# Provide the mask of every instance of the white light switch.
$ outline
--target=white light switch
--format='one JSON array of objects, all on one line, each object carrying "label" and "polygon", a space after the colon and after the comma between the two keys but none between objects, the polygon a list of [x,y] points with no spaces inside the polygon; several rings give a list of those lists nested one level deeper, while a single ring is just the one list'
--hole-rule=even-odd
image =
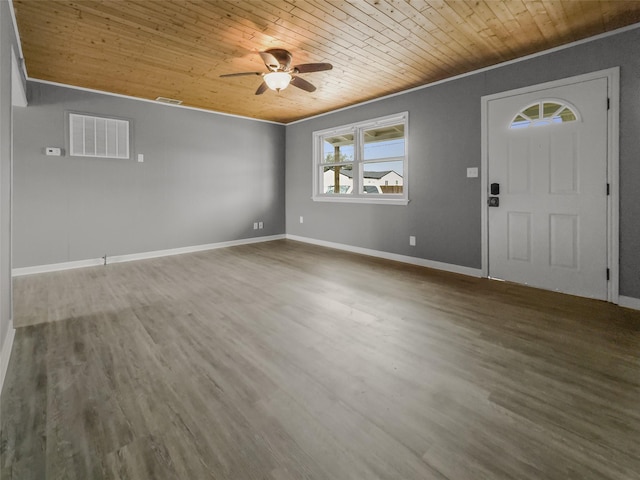
[{"label": "white light switch", "polygon": [[144,162],[144,155],[142,153],[138,153],[140,154],[137,154],[137,161],[141,163]]},{"label": "white light switch", "polygon": [[467,168],[467,178],[477,178],[478,176],[478,169],[477,167],[473,167],[471,168]]},{"label": "white light switch", "polygon": [[300,224],[301,222],[301,225],[304,221],[303,216],[300,216],[299,221]]},{"label": "white light switch", "polygon": [[410,236],[409,239],[409,245],[412,246],[416,246],[416,237],[414,236]]},{"label": "white light switch", "polygon": [[48,156],[61,156],[61,148],[53,147],[46,147],[45,150],[45,154]]}]

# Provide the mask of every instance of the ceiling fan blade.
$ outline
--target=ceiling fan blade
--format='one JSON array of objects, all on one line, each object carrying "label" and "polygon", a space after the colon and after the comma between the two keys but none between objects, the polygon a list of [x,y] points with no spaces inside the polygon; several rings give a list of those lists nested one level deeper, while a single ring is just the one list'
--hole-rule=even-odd
[{"label": "ceiling fan blade", "polygon": [[309,63],[293,66],[295,73],[308,73],[320,71],[330,70],[333,68],[331,63]]},{"label": "ceiling fan blade", "polygon": [[258,52],[266,66],[271,70],[276,70],[280,67],[280,63],[276,57],[272,54],[268,52]]},{"label": "ceiling fan blade", "polygon": [[220,78],[227,77],[247,76],[248,75],[262,75],[262,73],[260,72],[242,72],[240,73],[236,73],[226,74],[220,75]]},{"label": "ceiling fan blade", "polygon": [[256,91],[255,94],[256,95],[260,95],[264,93],[268,88],[267,84],[263,81]]},{"label": "ceiling fan blade", "polygon": [[290,83],[295,86],[299,88],[308,92],[312,92],[316,90],[315,86],[309,82],[305,80],[300,77],[293,77]]}]

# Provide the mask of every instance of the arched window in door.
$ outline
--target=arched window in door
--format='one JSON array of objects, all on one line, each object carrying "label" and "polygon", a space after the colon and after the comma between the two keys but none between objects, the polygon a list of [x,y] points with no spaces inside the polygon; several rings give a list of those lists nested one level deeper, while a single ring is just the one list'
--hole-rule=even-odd
[{"label": "arched window in door", "polygon": [[513,119],[510,125],[511,129],[534,127],[571,122],[579,120],[579,115],[576,109],[567,103],[559,100],[548,100],[541,100],[527,106],[518,112]]}]

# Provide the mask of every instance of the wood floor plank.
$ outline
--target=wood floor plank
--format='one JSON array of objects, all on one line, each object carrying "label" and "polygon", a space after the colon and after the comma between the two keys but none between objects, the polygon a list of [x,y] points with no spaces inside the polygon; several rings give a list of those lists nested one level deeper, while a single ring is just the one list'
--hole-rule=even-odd
[{"label": "wood floor plank", "polygon": [[285,240],[133,262],[15,278],[15,341],[0,405],[0,478],[13,480],[50,479],[212,479],[331,480],[342,479],[524,480],[557,479],[640,480],[640,313],[600,302],[505,283],[467,277]]}]

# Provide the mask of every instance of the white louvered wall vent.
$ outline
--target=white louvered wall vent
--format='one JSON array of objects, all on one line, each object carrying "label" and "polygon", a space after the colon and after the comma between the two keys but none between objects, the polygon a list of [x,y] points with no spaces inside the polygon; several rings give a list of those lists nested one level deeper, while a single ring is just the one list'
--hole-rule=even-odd
[{"label": "white louvered wall vent", "polygon": [[180,105],[183,103],[182,100],[179,100],[160,96],[155,99],[157,102],[169,104],[174,105]]},{"label": "white louvered wall vent", "polygon": [[69,113],[70,151],[71,156],[109,158],[129,159],[129,121],[125,120]]}]

